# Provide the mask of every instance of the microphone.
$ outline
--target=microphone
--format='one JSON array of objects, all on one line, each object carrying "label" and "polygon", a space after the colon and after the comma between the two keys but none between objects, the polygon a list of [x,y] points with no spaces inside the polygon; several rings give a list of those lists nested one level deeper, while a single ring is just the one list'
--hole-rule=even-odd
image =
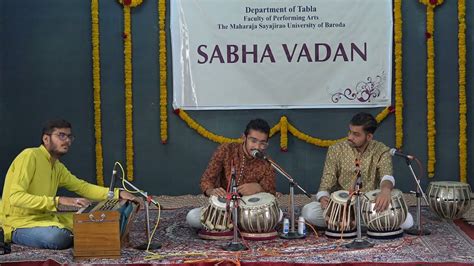
[{"label": "microphone", "polygon": [[232,190],[236,185],[236,181],[235,170],[233,166],[231,169],[231,181],[230,190]]},{"label": "microphone", "polygon": [[229,212],[230,210],[230,203],[233,199],[232,197],[234,192],[236,192],[236,181],[235,170],[233,166],[232,165],[231,172],[231,176],[230,187],[229,187],[227,192],[226,193],[226,211]]},{"label": "microphone", "polygon": [[258,150],[252,150],[251,153],[252,157],[260,159],[267,160],[267,159],[266,155],[262,152]]},{"label": "microphone", "polygon": [[415,157],[414,156],[405,154],[398,150],[394,148],[393,148],[389,150],[390,155],[394,156],[398,156],[402,157],[406,159],[413,160]]},{"label": "microphone", "polygon": [[116,172],[116,167],[117,163],[115,163],[113,169],[112,173],[111,182],[109,188],[108,194],[107,195],[108,199],[113,199],[114,197],[114,193],[115,179],[117,171]]}]

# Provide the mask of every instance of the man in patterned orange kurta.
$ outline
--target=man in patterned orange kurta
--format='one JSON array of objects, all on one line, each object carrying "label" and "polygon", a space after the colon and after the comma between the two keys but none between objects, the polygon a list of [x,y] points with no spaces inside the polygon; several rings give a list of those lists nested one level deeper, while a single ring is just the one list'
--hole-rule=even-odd
[{"label": "man in patterned orange kurta", "polygon": [[[207,196],[217,196],[225,198],[232,171],[234,169],[238,193],[243,196],[252,195],[261,192],[265,192],[275,194],[275,172],[269,163],[264,160],[254,158],[251,154],[253,150],[264,151],[268,146],[268,141],[270,130],[268,123],[264,120],[260,119],[256,119],[249,122],[242,137],[242,143],[228,143],[220,145],[214,153],[209,163],[207,168],[201,178],[200,187],[203,193]],[[201,228],[200,216],[201,208],[197,208],[190,211],[187,216],[187,221],[192,227]]]},{"label": "man in patterned orange kurta", "polygon": [[[384,144],[373,139],[374,134],[377,128],[377,122],[371,114],[365,113],[358,113],[351,120],[349,124],[349,130],[347,140],[339,142],[328,148],[328,150],[320,186],[316,197],[317,201],[305,205],[302,210],[302,216],[311,223],[324,228],[326,224],[323,214],[323,210],[328,206],[330,193],[340,190],[345,190],[349,191],[353,189],[358,175],[361,177],[362,184],[361,191],[365,192],[377,189],[380,186],[381,191],[376,198],[376,202],[375,207],[376,211],[382,211],[388,208],[391,198],[391,191],[395,184],[395,180],[392,174],[392,162],[388,147]],[[412,219],[411,215],[408,215],[407,220],[403,227],[409,227]]]}]

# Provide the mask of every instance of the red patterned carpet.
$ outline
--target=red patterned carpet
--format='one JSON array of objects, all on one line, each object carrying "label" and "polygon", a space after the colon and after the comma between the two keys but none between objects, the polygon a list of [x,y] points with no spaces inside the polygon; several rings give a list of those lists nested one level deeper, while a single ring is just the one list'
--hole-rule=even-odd
[{"label": "red patterned carpet", "polygon": [[[474,265],[474,241],[470,236],[474,230],[471,225],[461,229],[456,223],[443,221],[426,209],[423,209],[424,227],[431,231],[432,235],[419,237],[406,235],[401,238],[393,240],[369,240],[376,245],[372,248],[357,250],[350,250],[343,246],[352,240],[329,239],[320,233],[317,237],[312,231],[306,239],[296,240],[277,239],[268,241],[247,241],[250,250],[241,252],[231,252],[223,251],[221,247],[230,241],[209,241],[200,239],[195,231],[187,226],[185,222],[185,215],[190,208],[180,208],[175,210],[165,210],[161,212],[160,223],[154,241],[161,243],[163,247],[152,254],[131,248],[123,248],[121,259],[95,259],[80,261],[74,261],[71,249],[60,251],[42,250],[13,245],[11,254],[0,256],[1,265],[47,265],[70,264],[76,263],[101,265],[108,264],[132,264],[137,265],[150,264],[203,265],[214,265],[221,262],[219,265],[276,265],[313,265],[317,264],[332,265],[396,265],[400,264],[409,265]],[[145,242],[145,229],[144,216],[141,211],[131,227],[131,247]],[[155,209],[151,214],[154,222],[158,213]]]}]

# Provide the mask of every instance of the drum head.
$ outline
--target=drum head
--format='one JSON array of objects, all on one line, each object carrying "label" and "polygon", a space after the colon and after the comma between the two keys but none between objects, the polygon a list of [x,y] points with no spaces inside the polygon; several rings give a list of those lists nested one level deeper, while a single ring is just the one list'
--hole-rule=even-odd
[{"label": "drum head", "polygon": [[272,194],[268,193],[262,192],[253,195],[245,196],[242,197],[242,204],[248,207],[259,206],[267,206],[271,204],[271,203],[275,201],[275,197]]},{"label": "drum head", "polygon": [[218,208],[219,209],[225,209],[226,207],[226,199],[224,198],[213,195],[209,199],[209,203],[214,206]]},{"label": "drum head", "polygon": [[375,201],[375,199],[380,192],[380,189],[375,189],[377,190],[374,190],[367,192],[364,194],[366,198],[370,201]]},{"label": "drum head", "polygon": [[[377,190],[374,190],[367,192],[364,194],[367,199],[372,202],[373,201],[375,201],[375,199],[380,192],[381,190],[379,189],[375,189]],[[402,193],[400,190],[396,189],[392,189],[391,194],[391,198],[394,199],[402,197]]]},{"label": "drum head", "polygon": [[349,199],[349,192],[344,190],[340,190],[331,194],[331,199],[336,202],[339,203],[343,204],[344,203]]}]

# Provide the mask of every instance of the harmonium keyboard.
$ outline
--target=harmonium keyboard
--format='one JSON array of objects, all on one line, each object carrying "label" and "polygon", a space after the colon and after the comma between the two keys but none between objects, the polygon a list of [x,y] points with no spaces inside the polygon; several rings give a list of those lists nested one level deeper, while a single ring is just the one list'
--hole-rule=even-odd
[{"label": "harmonium keyboard", "polygon": [[121,255],[121,248],[127,244],[129,228],[138,209],[138,205],[130,201],[115,199],[111,199],[103,201],[94,202],[90,205],[79,210],[73,217],[74,251],[74,259],[101,258],[119,258]]}]

